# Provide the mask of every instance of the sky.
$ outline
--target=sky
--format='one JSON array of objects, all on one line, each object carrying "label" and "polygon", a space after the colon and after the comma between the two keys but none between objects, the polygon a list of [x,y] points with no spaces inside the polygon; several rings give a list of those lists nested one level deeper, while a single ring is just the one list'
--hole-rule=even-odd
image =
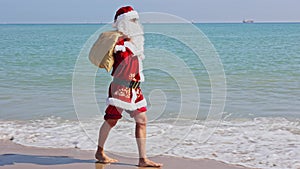
[{"label": "sky", "polygon": [[300,0],[130,0],[132,1],[126,0],[72,0],[0,0],[0,23],[93,23],[112,22],[116,10],[120,7],[126,5],[131,5],[139,12],[160,12],[167,13],[178,16],[187,20],[197,22],[240,22],[244,19],[252,19],[256,22],[300,22]]}]

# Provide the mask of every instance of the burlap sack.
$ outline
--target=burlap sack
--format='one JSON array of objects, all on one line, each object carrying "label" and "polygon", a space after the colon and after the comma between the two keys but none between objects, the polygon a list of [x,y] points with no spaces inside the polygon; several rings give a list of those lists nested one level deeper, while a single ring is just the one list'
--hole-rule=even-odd
[{"label": "burlap sack", "polygon": [[107,32],[103,32],[96,41],[92,47],[89,54],[89,59],[92,63],[100,68],[105,68],[108,73],[111,69],[114,63],[114,59],[113,54],[115,45],[119,37],[123,34],[117,31],[109,31]]}]

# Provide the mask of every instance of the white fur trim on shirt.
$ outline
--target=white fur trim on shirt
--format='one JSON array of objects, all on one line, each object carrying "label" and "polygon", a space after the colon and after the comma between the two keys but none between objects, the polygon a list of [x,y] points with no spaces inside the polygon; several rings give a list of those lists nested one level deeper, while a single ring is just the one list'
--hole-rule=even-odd
[{"label": "white fur trim on shirt", "polygon": [[132,89],[132,94],[131,103],[134,103],[137,98],[137,94],[136,91]]},{"label": "white fur trim on shirt", "polygon": [[144,82],[145,80],[145,78],[143,72],[143,63],[141,57],[138,56],[139,68],[140,82]]},{"label": "white fur trim on shirt", "polygon": [[135,56],[139,56],[139,58],[143,59],[141,60],[145,59],[144,53],[143,52],[145,51],[141,50],[138,50],[135,45],[131,42],[130,41],[126,41],[125,43],[124,41],[124,46],[128,48],[132,51]]},{"label": "white fur trim on shirt", "polygon": [[125,52],[126,51],[126,47],[122,45],[116,45],[114,49],[114,53],[117,53],[119,51]]},{"label": "white fur trim on shirt", "polygon": [[147,105],[147,103],[145,99],[142,100],[136,103],[130,103],[114,98],[107,98],[107,102],[106,100],[107,105],[110,105],[115,106],[121,108],[125,110],[133,111],[138,109],[139,108],[146,107]]},{"label": "white fur trim on shirt", "polygon": [[146,99],[144,99],[136,103],[135,104],[138,110],[138,108],[146,107],[147,106],[147,102]]},{"label": "white fur trim on shirt", "polygon": [[136,50],[136,48],[131,42],[127,41],[125,42],[124,43],[124,47],[126,47],[130,49],[135,56]]}]

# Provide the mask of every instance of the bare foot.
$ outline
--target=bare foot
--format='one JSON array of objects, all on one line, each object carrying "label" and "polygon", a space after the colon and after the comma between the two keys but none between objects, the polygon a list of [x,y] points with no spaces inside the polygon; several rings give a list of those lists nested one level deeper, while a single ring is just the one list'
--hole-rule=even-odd
[{"label": "bare foot", "polygon": [[109,163],[114,163],[119,161],[115,159],[109,157],[103,153],[97,153],[96,152],[95,157],[98,161],[98,162],[106,164]]},{"label": "bare foot", "polygon": [[156,163],[148,159],[144,159],[142,157],[139,161],[139,162],[138,166],[141,167],[154,167],[158,168],[163,166],[164,165],[160,163]]}]

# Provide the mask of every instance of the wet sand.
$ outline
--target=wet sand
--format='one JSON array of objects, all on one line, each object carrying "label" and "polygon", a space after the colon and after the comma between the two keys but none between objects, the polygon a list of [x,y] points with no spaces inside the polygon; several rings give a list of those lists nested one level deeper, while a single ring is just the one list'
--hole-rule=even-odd
[{"label": "wet sand", "polygon": [[[41,148],[24,146],[14,143],[10,141],[0,141],[0,169],[38,169],[42,168],[65,169],[147,169],[144,167],[139,167],[135,164],[137,164],[138,160],[134,158],[128,158],[110,154],[109,155],[114,158],[116,158],[120,161],[118,163],[108,164],[104,164],[98,163],[94,158],[94,151],[90,151],[82,150],[74,148],[74,149]],[[241,166],[227,164],[218,161],[206,159],[192,159],[182,158],[167,156],[158,156],[149,159],[164,164],[163,169],[248,169],[248,168]]]}]

